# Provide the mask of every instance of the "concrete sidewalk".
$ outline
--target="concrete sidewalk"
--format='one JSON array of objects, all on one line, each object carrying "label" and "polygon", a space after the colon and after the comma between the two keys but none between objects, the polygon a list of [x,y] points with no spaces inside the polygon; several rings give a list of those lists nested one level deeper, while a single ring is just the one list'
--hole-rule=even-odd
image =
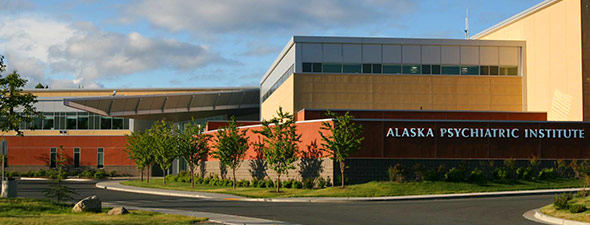
[{"label": "concrete sidewalk", "polygon": [[335,202],[358,201],[392,201],[415,200],[453,199],[464,198],[492,197],[509,196],[533,195],[542,194],[551,194],[567,192],[577,192],[583,188],[552,189],[538,190],[512,191],[473,193],[447,194],[425,195],[396,196],[386,197],[304,197],[282,198],[249,198],[235,195],[190,191],[184,191],[136,187],[119,184],[122,181],[106,181],[97,183],[96,187],[109,190],[130,192],[146,194],[181,197],[195,198],[217,200],[223,200],[265,202]]}]

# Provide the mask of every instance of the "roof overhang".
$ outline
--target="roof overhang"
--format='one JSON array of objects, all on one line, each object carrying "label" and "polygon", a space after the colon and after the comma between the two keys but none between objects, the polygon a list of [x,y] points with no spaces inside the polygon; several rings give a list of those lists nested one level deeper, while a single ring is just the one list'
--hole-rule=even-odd
[{"label": "roof overhang", "polygon": [[194,117],[195,119],[200,118],[226,114],[239,115],[244,115],[259,112],[260,105],[259,88],[253,88],[251,89],[239,89],[227,91],[196,92],[190,93],[165,94],[122,96],[106,96],[74,98],[67,98],[63,100],[64,105],[77,109],[105,116],[120,117],[125,117],[137,119],[156,119],[165,118],[171,120],[185,120]]}]

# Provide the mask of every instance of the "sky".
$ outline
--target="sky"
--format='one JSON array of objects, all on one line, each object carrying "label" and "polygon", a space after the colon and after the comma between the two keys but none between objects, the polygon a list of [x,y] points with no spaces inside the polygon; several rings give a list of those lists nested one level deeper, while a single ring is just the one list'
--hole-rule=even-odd
[{"label": "sky", "polygon": [[262,76],[292,36],[305,35],[324,36],[396,37],[417,38],[464,38],[465,9],[469,10],[470,33],[473,35],[536,4],[542,0],[303,0],[121,0],[114,1],[94,0],[65,0],[0,0],[0,54],[5,56],[8,69],[4,74],[15,70],[29,80],[28,87],[41,83],[53,89],[68,88],[178,88],[258,86]]}]

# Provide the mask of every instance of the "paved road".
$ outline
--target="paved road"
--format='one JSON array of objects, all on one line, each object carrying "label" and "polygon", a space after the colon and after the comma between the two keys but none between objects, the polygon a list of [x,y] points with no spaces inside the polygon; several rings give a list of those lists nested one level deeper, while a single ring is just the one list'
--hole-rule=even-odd
[{"label": "paved road", "polygon": [[[318,203],[277,203],[222,201],[215,201],[139,194],[106,190],[95,188],[94,183],[86,182],[70,182],[69,185],[77,190],[81,197],[89,196],[94,194],[104,201],[131,206],[165,208],[219,213],[261,218],[304,224],[430,224],[442,225],[447,224],[494,224],[537,224],[523,218],[522,215],[525,211],[548,204],[552,201],[552,195],[480,198],[472,199],[430,200],[383,202]],[[19,186],[19,196],[42,198],[42,191],[47,187],[48,181],[20,181]]]}]

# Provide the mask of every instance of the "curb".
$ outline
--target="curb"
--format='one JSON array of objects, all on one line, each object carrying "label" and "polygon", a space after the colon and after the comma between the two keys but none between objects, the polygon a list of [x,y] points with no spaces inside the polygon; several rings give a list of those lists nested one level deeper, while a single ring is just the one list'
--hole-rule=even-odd
[{"label": "curb", "polygon": [[471,193],[448,194],[426,195],[392,196],[388,197],[304,197],[282,198],[250,198],[226,194],[222,197],[213,197],[219,194],[185,191],[168,190],[152,188],[142,188],[124,185],[120,184],[120,181],[107,181],[105,182],[100,182],[95,185],[98,188],[110,190],[146,194],[180,197],[222,200],[229,201],[267,202],[286,202],[303,203],[342,202],[365,201],[398,201],[421,200],[457,199],[466,198],[498,197],[511,196],[539,195],[544,194],[551,194],[569,192],[576,192],[584,188],[552,189],[536,190],[514,191]]},{"label": "curb", "polygon": [[547,224],[569,225],[590,225],[590,223],[577,221],[570,220],[554,217],[544,214],[538,209],[534,209],[524,213],[523,216],[527,219],[535,222],[539,222]]},{"label": "curb", "polygon": [[[24,177],[20,177],[19,180],[28,181],[45,181],[52,180],[48,178]],[[85,182],[94,181],[93,179],[83,178],[66,178],[68,179],[62,179],[65,181],[82,182]]]}]

